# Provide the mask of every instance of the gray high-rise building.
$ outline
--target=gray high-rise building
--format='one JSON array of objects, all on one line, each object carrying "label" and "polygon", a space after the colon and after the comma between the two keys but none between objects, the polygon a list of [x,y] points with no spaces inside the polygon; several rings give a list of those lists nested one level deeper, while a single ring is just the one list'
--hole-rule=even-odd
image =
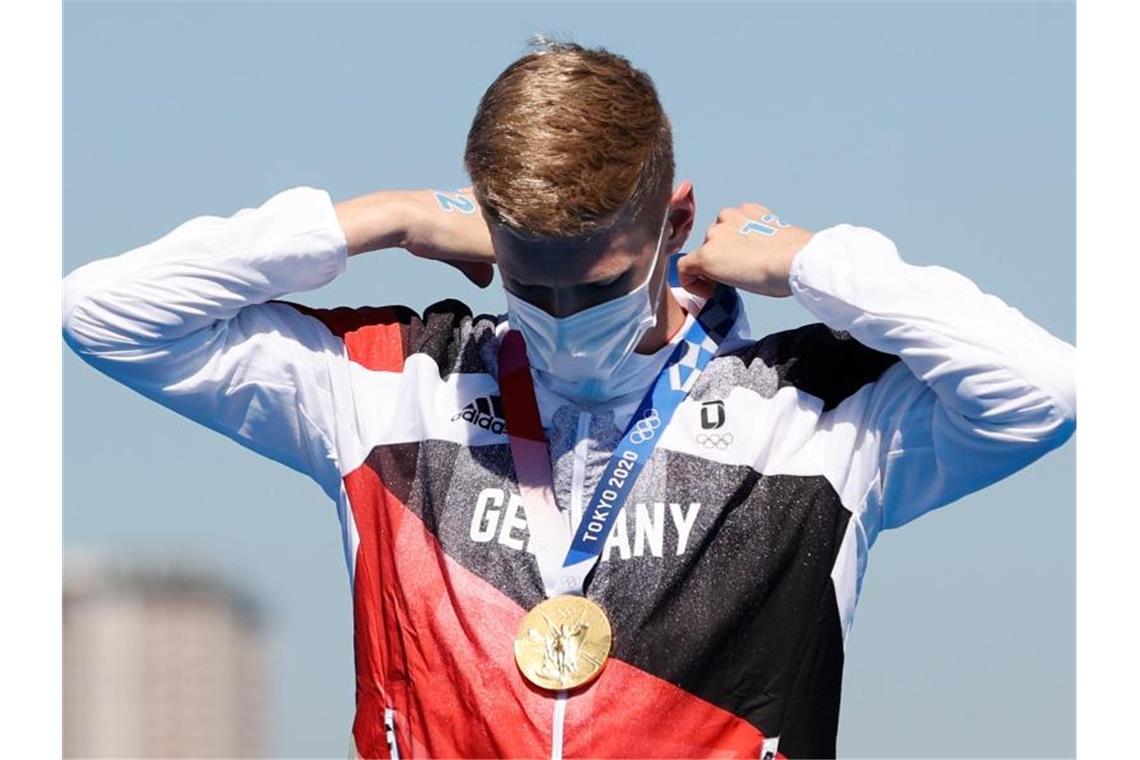
[{"label": "gray high-rise building", "polygon": [[65,757],[171,758],[178,757],[218,757],[241,758],[265,756],[266,715],[265,648],[259,614],[251,599],[207,564],[185,560],[127,560],[70,553],[65,561],[63,611],[63,744]]}]

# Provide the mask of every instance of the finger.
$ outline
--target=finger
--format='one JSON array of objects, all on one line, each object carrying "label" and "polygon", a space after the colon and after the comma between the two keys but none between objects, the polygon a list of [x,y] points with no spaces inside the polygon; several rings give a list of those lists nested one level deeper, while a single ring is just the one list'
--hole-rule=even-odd
[{"label": "finger", "polygon": [[741,207],[725,207],[719,212],[715,222],[722,224],[733,226],[745,218],[746,214]]},{"label": "finger", "polygon": [[759,203],[750,202],[742,205],[742,210],[747,218],[758,220],[764,216],[773,214],[769,208]]},{"label": "finger", "polygon": [[715,284],[706,274],[703,270],[698,252],[694,251],[682,257],[678,262],[678,268],[679,282],[683,288],[693,294],[709,299],[715,291]]},{"label": "finger", "polygon": [[494,270],[491,264],[483,262],[477,262],[445,260],[445,263],[457,269],[464,274],[464,276],[480,288],[485,288],[490,285],[493,280],[494,274]]},{"label": "finger", "polygon": [[694,295],[707,299],[712,297],[715,291],[715,283],[702,277],[694,277],[690,278],[682,278],[680,283],[683,288]]}]

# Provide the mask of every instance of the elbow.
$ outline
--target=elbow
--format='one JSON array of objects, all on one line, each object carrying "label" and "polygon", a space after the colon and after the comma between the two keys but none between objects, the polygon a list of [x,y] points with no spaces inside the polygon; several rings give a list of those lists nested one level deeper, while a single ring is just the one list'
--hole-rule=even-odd
[{"label": "elbow", "polygon": [[1064,444],[1076,430],[1076,395],[1072,375],[1059,370],[1059,365],[1055,365],[1046,373],[1041,367],[1032,383],[1020,377],[1014,382],[1007,377],[1002,390],[989,395],[988,408],[980,414],[951,414],[950,422],[961,426],[960,432],[966,436],[977,437],[984,450],[993,445],[994,450],[1018,450],[1031,461]]},{"label": "elbow", "polygon": [[1043,399],[1032,414],[1036,421],[1027,423],[1026,429],[1032,431],[1029,438],[1037,440],[1035,448],[1040,449],[1039,455],[1060,447],[1070,439],[1076,428],[1076,410],[1075,389],[1071,381],[1063,386],[1054,385],[1049,392],[1041,395]]},{"label": "elbow", "polygon": [[1071,375],[1062,382],[1053,382],[1048,389],[1041,389],[1036,395],[1035,403],[1025,410],[1024,426],[1028,439],[1036,441],[1036,447],[1043,453],[1059,447],[1069,440],[1076,428],[1076,400],[1075,387]]},{"label": "elbow", "polygon": [[1046,442],[1049,449],[1060,447],[1072,436],[1076,428],[1076,417],[1075,406],[1056,404],[1052,416],[1052,424]]},{"label": "elbow", "polygon": [[81,268],[64,277],[62,288],[62,335],[65,343],[81,356],[93,356],[101,351],[123,347],[128,334],[122,325],[116,324],[115,313],[106,299],[101,298],[97,289],[93,288]]},{"label": "elbow", "polygon": [[106,342],[99,339],[99,330],[90,320],[84,319],[80,309],[68,311],[64,314],[61,333],[65,344],[81,357],[86,359],[99,353],[100,347]]},{"label": "elbow", "polygon": [[1058,403],[1055,409],[1055,416],[1057,420],[1054,437],[1056,445],[1060,446],[1068,440],[1076,430],[1076,408],[1075,389],[1072,395],[1064,404]]},{"label": "elbow", "polygon": [[101,330],[97,320],[92,318],[92,311],[89,307],[93,296],[92,289],[82,266],[62,279],[62,334],[65,341],[72,349],[79,353],[91,353],[99,343],[101,334],[105,334],[106,330]]},{"label": "elbow", "polygon": [[1072,435],[1076,428],[1077,391],[1076,386],[1076,352],[1074,347],[1069,344],[1062,342],[1065,348],[1056,364],[1056,370],[1053,377],[1051,399],[1052,397],[1053,415],[1056,421],[1056,430],[1057,446],[1063,443]]},{"label": "elbow", "polygon": [[1037,365],[1021,376],[1026,390],[1021,410],[1021,416],[1027,429],[1035,432],[1032,437],[1038,439],[1047,450],[1058,447],[1067,441],[1075,431],[1077,402],[1075,360],[1076,349],[1066,342],[1052,337],[1050,344],[1039,351]]},{"label": "elbow", "polygon": [[77,327],[77,321],[75,315],[78,306],[85,296],[79,283],[79,279],[74,272],[64,278],[62,284],[62,334],[66,342],[74,348],[83,343],[83,331]]}]

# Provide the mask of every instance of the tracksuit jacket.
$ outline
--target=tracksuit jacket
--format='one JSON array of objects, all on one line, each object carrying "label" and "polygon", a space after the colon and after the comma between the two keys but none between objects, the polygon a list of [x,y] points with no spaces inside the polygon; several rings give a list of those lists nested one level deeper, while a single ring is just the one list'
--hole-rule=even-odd
[{"label": "tracksuit jacket", "polygon": [[[347,269],[347,245],[328,192],[300,185],[228,217],[196,216],[152,243],[78,267],[64,281],[63,336],[68,345],[92,367],[164,406],[314,479],[336,505],[353,597],[356,702],[351,751],[363,757],[605,757],[632,756],[811,757],[834,756],[844,651],[868,555],[877,535],[1014,473],[1065,442],[1075,429],[1074,348],[954,270],[907,264],[887,237],[869,228],[840,224],[818,232],[794,258],[789,279],[794,298],[820,321],[752,339],[743,314],[660,438],[586,582],[586,595],[607,610],[615,634],[612,654],[599,679],[566,695],[534,688],[518,672],[511,649],[520,619],[544,597],[510,456],[497,379],[497,345],[508,326],[505,316],[475,315],[459,301],[445,300],[419,312],[405,307],[311,308],[283,297],[324,286]],[[535,388],[552,459],[558,505],[574,528],[641,394],[588,409],[576,407],[539,382]],[[668,346],[643,360],[648,383],[672,349]],[[675,286],[674,293],[692,315],[701,300]]]}]

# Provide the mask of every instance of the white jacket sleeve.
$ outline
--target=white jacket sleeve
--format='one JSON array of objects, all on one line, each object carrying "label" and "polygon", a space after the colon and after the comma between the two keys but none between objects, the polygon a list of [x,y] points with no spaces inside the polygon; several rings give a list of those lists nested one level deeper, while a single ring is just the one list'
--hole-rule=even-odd
[{"label": "white jacket sleeve", "polygon": [[865,346],[901,358],[863,391],[855,419],[857,451],[832,454],[865,458],[865,495],[858,508],[871,541],[879,530],[896,527],[1014,473],[1065,442],[1076,428],[1075,348],[1046,331],[998,297],[984,293],[968,277],[939,266],[918,266],[903,262],[891,240],[873,229],[842,224],[817,233],[792,261],[789,283],[796,299],[829,327],[845,331]]},{"label": "white jacket sleeve", "polygon": [[318,320],[284,304],[266,302],[288,293],[312,290],[329,283],[346,269],[347,245],[327,191],[297,186],[273,196],[260,207],[242,209],[230,217],[200,216],[187,221],[153,243],[76,268],[64,278],[63,337],[80,358],[101,372],[182,415],[226,435],[242,445],[312,477],[334,501],[340,492],[336,415],[353,415],[343,344]]}]

